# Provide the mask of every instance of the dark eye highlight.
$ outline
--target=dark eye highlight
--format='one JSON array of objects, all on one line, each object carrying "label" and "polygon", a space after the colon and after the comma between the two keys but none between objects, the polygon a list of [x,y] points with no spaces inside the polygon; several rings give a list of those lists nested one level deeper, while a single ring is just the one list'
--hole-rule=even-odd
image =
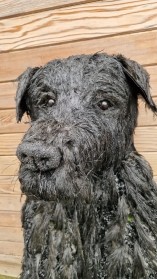
[{"label": "dark eye highlight", "polygon": [[110,107],[111,107],[111,103],[110,102],[106,100],[103,100],[99,102],[98,105],[100,109],[105,111],[106,110]]},{"label": "dark eye highlight", "polygon": [[54,94],[50,92],[51,93],[43,93],[40,98],[41,99],[37,102],[37,106],[38,105],[42,107],[46,107],[45,106],[51,107],[55,104],[56,98],[55,94]]}]

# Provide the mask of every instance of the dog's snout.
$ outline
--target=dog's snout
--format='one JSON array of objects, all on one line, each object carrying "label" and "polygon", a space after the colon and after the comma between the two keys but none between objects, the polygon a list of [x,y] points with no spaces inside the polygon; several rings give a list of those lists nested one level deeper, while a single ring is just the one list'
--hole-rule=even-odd
[{"label": "dog's snout", "polygon": [[19,160],[23,163],[28,164],[33,164],[41,171],[46,171],[52,169],[56,169],[59,165],[61,161],[61,153],[59,149],[60,148],[52,147],[47,147],[47,148],[41,143],[31,144],[33,143],[23,143],[19,145],[17,149],[17,156]]}]

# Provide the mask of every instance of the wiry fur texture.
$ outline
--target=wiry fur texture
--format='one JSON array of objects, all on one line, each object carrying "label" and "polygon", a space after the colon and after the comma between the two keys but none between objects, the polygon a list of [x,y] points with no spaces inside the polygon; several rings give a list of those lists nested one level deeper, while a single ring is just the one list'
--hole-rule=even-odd
[{"label": "wiry fur texture", "polygon": [[147,72],[138,64],[121,56],[110,56],[103,54],[74,56],[63,60],[55,60],[50,62],[43,67],[26,70],[20,77],[16,100],[17,104],[17,120],[20,121],[25,111],[31,117],[31,125],[17,150],[17,155],[21,162],[19,177],[22,191],[27,197],[22,213],[22,222],[24,230],[24,255],[20,279],[157,279],[157,189],[153,179],[152,171],[148,163],[135,149],[133,141],[134,130],[136,126],[138,110],[137,105],[138,97],[142,96],[148,107],[157,113],[157,109],[150,95],[149,88],[149,78]]}]

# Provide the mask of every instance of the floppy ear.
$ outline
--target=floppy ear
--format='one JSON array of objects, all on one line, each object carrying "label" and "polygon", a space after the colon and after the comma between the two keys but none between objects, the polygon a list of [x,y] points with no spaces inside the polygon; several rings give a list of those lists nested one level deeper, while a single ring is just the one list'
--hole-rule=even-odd
[{"label": "floppy ear", "polygon": [[126,76],[131,83],[135,85],[133,86],[138,90],[136,90],[138,95],[139,93],[143,98],[150,109],[155,113],[157,113],[157,107],[154,102],[150,94],[149,75],[145,69],[140,65],[136,62],[132,60],[128,59],[121,55],[116,55],[116,57],[115,57],[121,64],[123,68],[123,70]]},{"label": "floppy ear", "polygon": [[16,103],[16,116],[17,122],[21,121],[21,119],[24,113],[28,111],[25,99],[26,94],[29,87],[30,81],[33,76],[35,73],[39,68],[40,67],[36,67],[34,68],[27,68],[27,70],[17,78],[18,84],[16,95],[16,99],[15,97]]}]

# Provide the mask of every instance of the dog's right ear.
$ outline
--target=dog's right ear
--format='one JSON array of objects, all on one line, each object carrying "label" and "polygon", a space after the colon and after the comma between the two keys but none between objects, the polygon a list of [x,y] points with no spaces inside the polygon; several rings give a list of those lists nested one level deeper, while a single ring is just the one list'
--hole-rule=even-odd
[{"label": "dog's right ear", "polygon": [[39,68],[40,67],[37,67],[33,68],[26,68],[28,69],[17,78],[18,84],[16,95],[15,101],[16,99],[16,116],[17,122],[20,122],[24,113],[29,111],[28,110],[26,103],[26,94],[28,90],[30,83],[31,79],[36,72]]},{"label": "dog's right ear", "polygon": [[129,83],[131,83],[134,87],[135,91],[138,95],[142,96],[146,103],[149,108],[156,114],[157,114],[157,107],[152,98],[150,92],[149,79],[149,75],[145,69],[139,64],[135,61],[129,59],[121,55],[116,55],[115,58],[120,62],[123,69],[124,73],[127,78]]}]

